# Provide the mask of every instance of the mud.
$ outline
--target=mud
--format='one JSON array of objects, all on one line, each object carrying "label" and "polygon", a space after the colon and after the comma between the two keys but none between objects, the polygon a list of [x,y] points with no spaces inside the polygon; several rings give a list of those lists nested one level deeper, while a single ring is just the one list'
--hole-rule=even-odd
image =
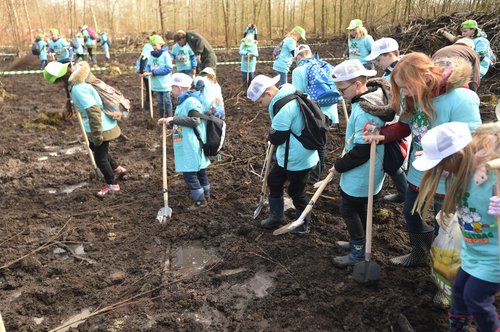
[{"label": "mud", "polygon": [[[400,204],[376,203],[375,210],[386,209],[385,214],[376,214],[374,222],[373,258],[381,267],[380,282],[370,287],[359,285],[352,278],[352,269],[339,270],[331,265],[332,257],[346,253],[334,243],[348,238],[347,230],[339,214],[340,199],[337,184],[329,185],[316,205],[310,234],[274,236],[258,227],[251,215],[257,206],[261,183],[259,176],[266,148],[266,139],[270,121],[267,112],[247,100],[241,84],[239,66],[218,66],[218,75],[225,97],[228,131],[222,160],[213,162],[208,171],[213,193],[207,208],[194,212],[185,210],[192,203],[182,177],[174,172],[171,142],[168,147],[169,197],[173,215],[165,226],[154,220],[162,205],[161,130],[140,107],[139,77],[124,69],[119,77],[103,72],[97,75],[132,99],[134,109],[128,121],[120,124],[128,139],[111,142],[111,153],[130,172],[118,182],[123,190],[101,200],[94,195],[103,184],[88,177],[91,169],[76,118],[41,127],[31,126],[41,113],[61,112],[65,101],[65,94],[44,81],[40,75],[1,76],[7,95],[0,111],[0,229],[0,310],[8,331],[47,331],[81,316],[96,313],[70,331],[409,331],[408,324],[416,331],[446,331],[447,311],[432,306],[434,289],[426,264],[411,269],[388,266],[388,258],[410,251]],[[331,164],[341,151],[345,121],[341,115],[341,133],[335,128],[329,134],[327,163]],[[321,51],[340,56],[342,40],[322,47]],[[134,63],[135,55],[122,55],[116,60],[125,68]],[[492,106],[482,105],[483,120],[492,121],[494,112]],[[222,61],[239,59],[235,50],[220,55]],[[258,73],[273,74],[269,65],[258,65]],[[263,49],[261,59],[271,59],[271,49]],[[390,180],[385,183],[384,193],[394,192]],[[294,211],[287,210],[286,222],[294,220]],[[11,65],[9,60],[1,62],[3,71]],[[36,69],[36,61],[26,68]],[[259,220],[268,214],[264,208]],[[311,197],[314,190],[310,185],[308,191]]]}]

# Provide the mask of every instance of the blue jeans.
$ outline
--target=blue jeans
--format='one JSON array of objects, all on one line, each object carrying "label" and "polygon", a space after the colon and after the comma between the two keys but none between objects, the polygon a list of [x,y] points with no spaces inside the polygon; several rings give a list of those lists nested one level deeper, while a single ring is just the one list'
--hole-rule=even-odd
[{"label": "blue jeans", "polygon": [[[411,211],[418,195],[418,192],[414,190],[411,186],[408,186],[406,193],[406,198],[404,203],[403,212],[407,225],[408,231],[411,233],[424,233],[429,232],[433,230],[436,235],[439,229],[437,223],[434,223],[434,226],[426,225],[422,220],[419,214],[417,213],[412,214]],[[435,197],[433,209],[434,209],[434,216],[436,216],[440,209],[442,204],[443,198]]]},{"label": "blue jeans", "polygon": [[500,284],[489,282],[476,278],[464,271],[460,267],[453,285],[453,303],[450,312],[457,315],[472,315],[479,331],[497,331],[500,327],[500,322],[496,312],[495,303],[495,294],[500,291]]},{"label": "blue jeans", "polygon": [[[248,75],[248,83],[249,83],[253,80],[254,76],[254,72],[249,72]],[[247,83],[247,72],[242,72],[242,76],[244,84],[245,83]]]},{"label": "blue jeans", "polygon": [[163,116],[168,117],[172,116],[172,103],[170,95],[170,91],[164,92],[162,92],[158,91],[157,94],[158,102],[159,116],[160,118],[165,117]]},{"label": "blue jeans", "polygon": [[283,86],[282,85],[287,83],[287,73],[285,72],[277,72],[276,70],[276,73],[280,75],[280,79],[278,85],[279,83],[279,87]]},{"label": "blue jeans", "polygon": [[197,172],[184,172],[183,177],[188,186],[188,187],[192,194],[193,200],[197,201],[201,200],[205,192],[210,192],[210,186],[206,169],[202,169]]},{"label": "blue jeans", "polygon": [[48,60],[41,60],[40,65],[40,70],[43,70],[48,63]]}]

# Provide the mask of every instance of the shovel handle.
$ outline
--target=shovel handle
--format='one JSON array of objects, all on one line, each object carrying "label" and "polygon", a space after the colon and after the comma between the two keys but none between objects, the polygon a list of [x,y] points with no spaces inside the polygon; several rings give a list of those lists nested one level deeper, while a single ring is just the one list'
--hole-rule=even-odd
[{"label": "shovel handle", "polygon": [[168,206],[168,192],[167,171],[167,154],[166,129],[166,125],[164,122],[162,125],[162,149],[163,161],[162,165],[163,187],[163,195],[165,207],[166,209]]},{"label": "shovel handle", "polygon": [[148,78],[148,89],[149,97],[150,111],[150,115],[152,119],[154,118],[153,115],[153,107],[152,92],[152,88],[151,86],[152,84],[150,76],[151,77],[150,75]]},{"label": "shovel handle", "polygon": [[79,111],[76,111],[77,116],[79,123],[79,125],[83,135],[86,148],[92,165],[95,171],[96,169],[97,171],[97,166],[95,160],[92,150],[91,151],[90,146],[87,134],[85,130],[85,129],[81,115]]},{"label": "shovel handle", "polygon": [[6,332],[6,331],[3,321],[1,313],[0,314],[0,332]]},{"label": "shovel handle", "polygon": [[368,200],[367,208],[366,229],[366,235],[365,258],[366,261],[370,261],[371,257],[372,235],[372,228],[373,206],[373,199],[374,181],[376,150],[376,143],[373,141],[370,145],[369,175]]},{"label": "shovel handle", "polygon": [[271,144],[271,145],[267,152],[265,162],[265,168],[263,181],[261,191],[261,195],[265,195],[265,193],[267,189],[267,179],[269,175],[272,156],[275,150],[275,146]]},{"label": "shovel handle", "polygon": [[144,109],[144,79],[141,75],[140,77],[141,94],[141,109]]},{"label": "shovel handle", "polygon": [[343,111],[346,123],[346,128],[347,126],[347,125],[349,118],[346,105],[344,98],[342,98],[342,101]]}]

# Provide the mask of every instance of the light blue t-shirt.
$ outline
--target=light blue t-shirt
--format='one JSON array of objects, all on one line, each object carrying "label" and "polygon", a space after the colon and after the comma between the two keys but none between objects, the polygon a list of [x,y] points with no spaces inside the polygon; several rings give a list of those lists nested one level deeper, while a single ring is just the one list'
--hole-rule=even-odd
[{"label": "light blue t-shirt", "polygon": [[351,38],[348,45],[349,51],[349,59],[357,59],[363,64],[369,63],[365,59],[371,52],[374,41],[370,35],[368,35],[359,39],[355,38]]},{"label": "light blue t-shirt", "polygon": [[55,55],[57,61],[61,62],[65,62],[69,61],[69,53],[68,51],[69,45],[65,39],[63,38],[58,38],[56,41],[52,40],[49,41],[49,48]]},{"label": "light blue t-shirt", "polygon": [[77,37],[76,40],[78,42],[79,46],[78,48],[74,49],[75,54],[81,55],[84,54],[84,50],[83,45],[84,47],[84,41],[83,37]]},{"label": "light blue t-shirt", "polygon": [[[292,84],[297,90],[307,94],[307,76],[308,64],[303,60],[301,60],[298,66],[292,72]],[[337,104],[327,106],[321,106],[320,108],[325,115],[334,123],[339,123],[338,115]]]},{"label": "light blue t-shirt", "polygon": [[191,56],[195,55],[191,48],[190,47],[187,43],[183,46],[181,46],[177,43],[175,43],[170,54],[174,57],[177,70],[177,71],[181,71],[192,70]]},{"label": "light blue t-shirt", "polygon": [[[239,49],[239,53],[241,56],[241,71],[244,72],[255,72],[256,68],[257,58],[259,55],[257,44],[253,43],[249,46],[242,42]],[[249,57],[250,61],[247,61],[248,57],[246,55],[250,53],[253,55]]]},{"label": "light blue t-shirt", "polygon": [[[481,36],[472,39],[475,45],[474,49],[480,57],[480,79],[486,74],[488,70],[491,65],[492,59],[491,60],[492,55],[491,46],[489,41],[485,37]],[[483,33],[485,36],[484,32]]]},{"label": "light blue t-shirt", "polygon": [[72,100],[75,106],[80,113],[82,113],[82,118],[86,132],[91,134],[91,130],[89,122],[89,118],[87,113],[87,109],[96,105],[100,106],[101,112],[101,121],[102,131],[107,131],[113,129],[117,125],[117,121],[112,119],[102,112],[103,105],[100,97],[96,90],[88,83],[79,83],[73,85],[71,89],[70,94]]},{"label": "light blue t-shirt", "polygon": [[[152,91],[161,92],[167,92],[172,90],[171,72],[166,75],[155,75],[151,76],[151,83],[152,83],[151,87]],[[173,66],[171,57],[169,53],[165,49],[159,57],[155,57],[151,55],[148,59],[148,65],[151,69],[151,71],[164,67],[168,67],[172,70]]]},{"label": "light blue t-shirt", "polygon": [[106,33],[101,33],[100,37],[99,38],[99,43],[100,43],[102,48],[105,49],[109,49],[108,39],[109,41],[109,39]]},{"label": "light blue t-shirt", "polygon": [[151,44],[150,43],[146,43],[143,47],[141,54],[141,57],[148,58],[148,60],[151,56],[151,51],[153,51],[154,50]]},{"label": "light blue t-shirt", "polygon": [[[473,131],[481,124],[481,119],[479,109],[479,98],[474,91],[464,88],[455,88],[448,92],[432,99],[432,104],[435,111],[435,119],[430,122],[426,117],[423,111],[419,107],[410,120],[402,120],[402,122],[408,123],[413,134],[411,154],[409,161],[410,166],[407,177],[408,182],[419,188],[423,172],[415,170],[412,163],[415,159],[415,153],[422,150],[421,141],[423,136],[432,128],[441,124],[451,122],[464,122],[468,124],[470,130]],[[445,194],[445,180],[442,176],[436,193],[443,195]]]},{"label": "light blue t-shirt", "polygon": [[500,283],[499,247],[498,228],[499,226],[496,218],[488,213],[489,200],[494,194],[494,188],[496,184],[496,176],[494,171],[488,173],[488,180],[477,187],[475,183],[472,175],[465,193],[465,195],[459,203],[457,212],[460,227],[463,234],[461,256],[461,266],[464,271],[477,278],[489,282],[496,283]]},{"label": "light blue t-shirt", "polygon": [[[174,124],[172,134],[174,151],[175,171],[178,172],[196,172],[206,168],[210,165],[210,161],[204,154],[202,148],[193,128],[180,126]],[[175,110],[175,116],[182,116],[187,117],[191,110],[195,110],[202,114],[203,114],[203,109],[201,104],[195,97],[187,97],[182,103],[178,104]],[[200,134],[202,140],[206,143],[206,120],[202,119],[196,128]],[[179,98],[182,99],[183,95]]]},{"label": "light blue t-shirt", "polygon": [[[304,126],[304,120],[297,101],[293,100],[283,106],[275,117],[273,111],[274,104],[282,98],[295,93],[296,89],[290,84],[284,84],[270,102],[268,109],[272,121],[271,126],[274,130],[285,131],[291,130],[295,135],[300,136]],[[294,135],[290,134],[287,170],[292,171],[300,171],[312,168],[318,163],[319,159],[317,151],[306,149]],[[284,167],[286,147],[286,142],[277,147],[276,154],[277,162],[279,166]]]},{"label": "light blue t-shirt", "polygon": [[273,70],[280,72],[287,73],[294,59],[292,53],[295,49],[297,45],[295,39],[289,36],[284,39],[281,51],[279,55],[275,60],[273,64]]},{"label": "light blue t-shirt", "polygon": [[47,60],[47,47],[46,49],[47,43],[43,40],[41,40],[37,42],[39,46],[40,50],[40,52],[39,56],[38,56],[40,60]]},{"label": "light blue t-shirt", "polygon": [[[345,140],[345,151],[349,152],[358,144],[368,144],[362,139],[366,122],[374,123],[379,127],[383,127],[385,123],[379,118],[364,111],[358,102],[352,104],[352,110],[351,115],[347,124]],[[363,164],[348,171],[341,174],[340,181],[340,186],[343,192],[354,197],[368,197],[369,160]],[[376,146],[375,172],[374,177],[374,195],[378,194],[382,188],[385,175],[383,168],[384,147],[383,143]]]}]

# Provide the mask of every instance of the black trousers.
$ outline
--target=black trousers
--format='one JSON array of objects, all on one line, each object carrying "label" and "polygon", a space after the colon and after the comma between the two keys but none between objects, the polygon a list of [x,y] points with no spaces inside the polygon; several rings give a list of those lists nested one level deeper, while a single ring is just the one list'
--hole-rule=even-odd
[{"label": "black trousers", "polygon": [[[341,215],[345,222],[348,229],[350,240],[358,240],[365,239],[365,238],[367,207],[368,197],[353,197],[341,191],[342,199],[340,209]],[[381,193],[374,196],[374,201],[379,200]]]},{"label": "black trousers", "polygon": [[89,140],[90,147],[93,152],[96,164],[104,176],[105,180],[107,184],[116,184],[115,179],[114,173],[113,171],[118,165],[114,160],[109,153],[109,141],[104,141],[100,146],[96,146]]},{"label": "black trousers", "polygon": [[289,181],[287,192],[292,199],[295,207],[297,211],[303,211],[307,205],[308,201],[305,190],[306,185],[310,169],[298,171],[286,171],[276,163],[275,163],[270,172],[267,181],[270,193],[270,197],[275,198],[279,198],[283,196],[284,185],[287,180]]}]

